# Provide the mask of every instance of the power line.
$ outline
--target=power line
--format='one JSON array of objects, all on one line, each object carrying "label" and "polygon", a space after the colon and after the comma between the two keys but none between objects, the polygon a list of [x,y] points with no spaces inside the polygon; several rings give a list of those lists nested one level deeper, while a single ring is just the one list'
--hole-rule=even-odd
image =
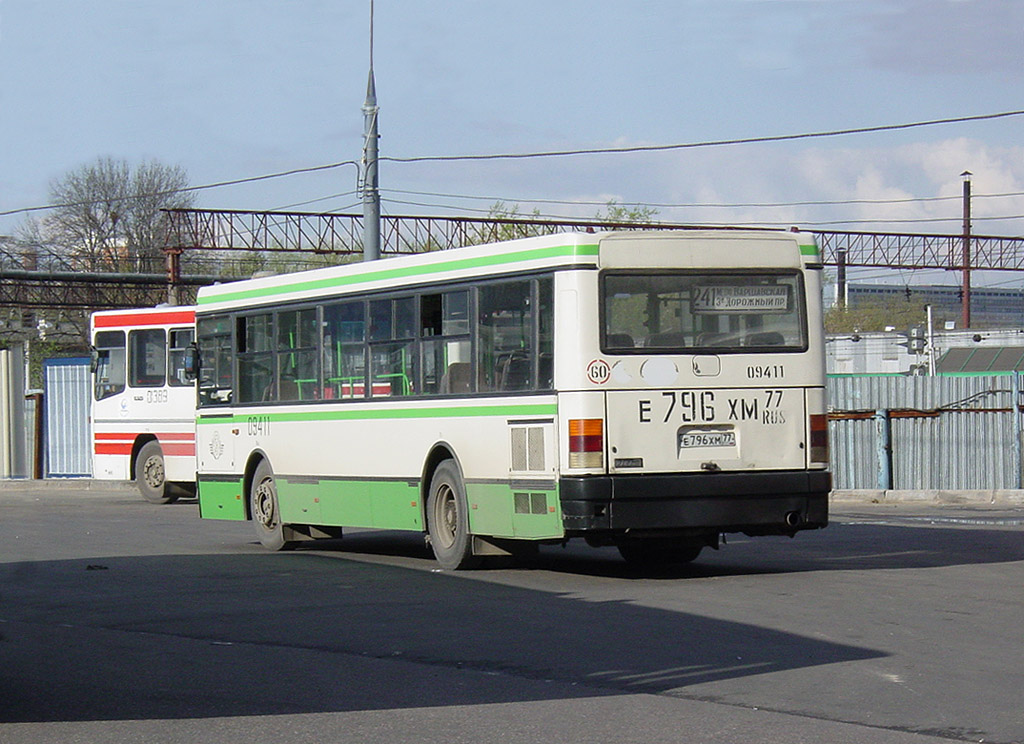
[{"label": "power line", "polygon": [[[951,222],[958,223],[962,221],[960,217],[886,218],[870,219],[866,218],[819,221],[789,220],[781,221],[758,221],[757,224],[768,226],[791,226],[795,222],[802,226],[814,227],[862,224],[910,224]],[[382,200],[389,203],[409,206],[430,207],[442,207],[449,210],[474,214],[491,214],[493,210],[462,206],[454,204],[443,204],[386,198]],[[528,218],[532,217],[555,220],[579,220],[579,215],[571,216],[546,213],[516,215]],[[1024,219],[1024,214],[999,216],[972,216],[973,222]],[[588,204],[585,202],[565,202],[565,204]]]},{"label": "power line", "polygon": [[1024,115],[1024,109],[999,113],[945,118],[900,124],[830,130],[806,133],[704,141],[663,145],[647,145],[607,148],[596,148],[514,153],[445,156],[381,157],[380,160],[400,163],[470,161],[509,159],[523,159],[566,156],[664,151],[732,145],[776,142],[901,130],[928,126],[988,120]]},{"label": "power line", "polygon": [[353,190],[334,194],[309,200],[276,207],[269,211],[283,211],[293,209],[297,207],[304,206],[342,197],[355,195],[357,192]]},{"label": "power line", "polygon": [[[659,145],[647,145],[611,148],[596,148],[533,152],[443,156],[381,157],[376,160],[402,163],[472,161],[506,159],[523,159],[583,155],[666,151],[732,145],[776,142],[901,130],[947,124],[990,120],[1024,115],[1024,109],[997,113],[946,118],[899,124],[820,131],[816,132]],[[309,167],[182,188],[121,197],[119,201],[206,190],[337,168],[346,165],[361,166],[357,161],[348,160],[335,163]],[[66,207],[89,206],[108,200],[87,200],[81,202],[45,205],[0,211],[0,217]]]},{"label": "power line", "polygon": [[[875,205],[963,200],[961,195],[954,196],[922,197],[912,197],[897,199],[857,199],[835,200],[813,200],[786,202],[686,203],[633,202],[622,202],[614,201],[614,206],[664,208],[772,208],[802,206],[818,206]],[[610,201],[566,200],[535,198],[515,198],[430,192],[396,189],[380,189],[384,192],[444,198],[452,198],[510,204],[545,204],[591,206],[608,206]],[[994,198],[1024,196],[1024,192],[1007,192],[995,194],[972,194],[972,199]]]}]

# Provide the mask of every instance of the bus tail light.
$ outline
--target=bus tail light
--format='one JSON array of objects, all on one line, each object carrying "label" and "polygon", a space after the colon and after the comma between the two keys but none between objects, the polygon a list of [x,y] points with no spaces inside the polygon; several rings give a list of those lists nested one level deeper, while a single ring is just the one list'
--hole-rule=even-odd
[{"label": "bus tail light", "polygon": [[828,465],[829,456],[827,419],[825,414],[813,414],[809,416],[810,424],[810,462]]},{"label": "bus tail light", "polygon": [[569,468],[600,468],[604,467],[603,453],[604,449],[603,436],[603,419],[569,419]]}]

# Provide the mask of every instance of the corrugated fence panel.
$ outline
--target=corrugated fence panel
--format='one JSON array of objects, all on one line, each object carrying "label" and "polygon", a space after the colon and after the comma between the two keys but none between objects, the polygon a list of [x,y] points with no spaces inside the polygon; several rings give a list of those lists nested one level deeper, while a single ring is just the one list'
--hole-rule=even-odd
[{"label": "corrugated fence panel", "polygon": [[[891,417],[892,488],[912,490],[970,490],[1015,489],[1020,487],[1020,413],[1014,411],[1012,376],[981,377],[846,377],[829,379],[829,408],[833,412],[913,409],[923,411],[947,408],[934,417]],[[874,418],[830,420],[833,480],[836,489],[873,489],[878,487],[878,424]]]},{"label": "corrugated fence panel", "polygon": [[986,408],[1009,407],[1011,403],[1012,376],[1007,375],[997,376],[935,377],[917,376],[912,377],[896,376],[830,377],[827,383],[828,402],[831,409],[841,411],[890,409],[932,409],[956,404],[965,401],[975,407]]},{"label": "corrugated fence panel", "polygon": [[829,426],[831,459],[834,487],[838,489],[873,489],[877,488],[876,425],[872,419],[832,420]]},{"label": "corrugated fence panel", "polygon": [[46,477],[79,477],[91,475],[92,467],[89,415],[91,395],[90,368],[89,358],[65,358],[44,360],[44,388],[46,459]]}]

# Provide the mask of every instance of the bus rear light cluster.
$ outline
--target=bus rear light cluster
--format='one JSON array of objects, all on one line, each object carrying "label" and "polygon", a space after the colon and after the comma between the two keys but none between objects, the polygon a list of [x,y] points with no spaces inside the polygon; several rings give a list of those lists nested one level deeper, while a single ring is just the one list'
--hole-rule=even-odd
[{"label": "bus rear light cluster", "polygon": [[569,468],[602,468],[604,464],[603,419],[569,419]]},{"label": "bus rear light cluster", "polygon": [[810,424],[810,462],[820,464],[828,464],[829,458],[827,419],[825,414],[813,414],[809,416]]}]

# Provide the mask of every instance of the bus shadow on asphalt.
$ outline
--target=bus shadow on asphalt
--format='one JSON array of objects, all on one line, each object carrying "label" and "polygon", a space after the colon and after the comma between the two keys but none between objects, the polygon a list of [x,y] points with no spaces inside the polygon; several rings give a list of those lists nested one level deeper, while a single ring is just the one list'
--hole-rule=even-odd
[{"label": "bus shadow on asphalt", "polygon": [[456,706],[646,693],[685,696],[688,685],[881,657],[880,651],[739,622],[650,607],[627,601],[590,601],[562,593],[464,579],[461,575],[355,560],[335,560],[327,555],[301,550],[293,553],[112,557],[0,564],[4,608],[0,618],[0,722],[174,719]]},{"label": "bus shadow on asphalt", "polygon": [[[591,548],[579,539],[564,545],[544,545],[535,556],[488,558],[480,570],[542,570],[557,573],[627,579],[678,579],[820,571],[916,569],[1024,560],[1024,541],[1019,530],[852,523],[838,522],[821,531],[799,533],[795,538],[728,535],[718,550],[706,548],[692,564],[636,567],[623,561],[614,548]],[[326,551],[330,554],[424,560],[424,568],[437,568],[429,549],[420,534],[366,530],[348,533],[340,540],[301,543],[298,551]]]}]

